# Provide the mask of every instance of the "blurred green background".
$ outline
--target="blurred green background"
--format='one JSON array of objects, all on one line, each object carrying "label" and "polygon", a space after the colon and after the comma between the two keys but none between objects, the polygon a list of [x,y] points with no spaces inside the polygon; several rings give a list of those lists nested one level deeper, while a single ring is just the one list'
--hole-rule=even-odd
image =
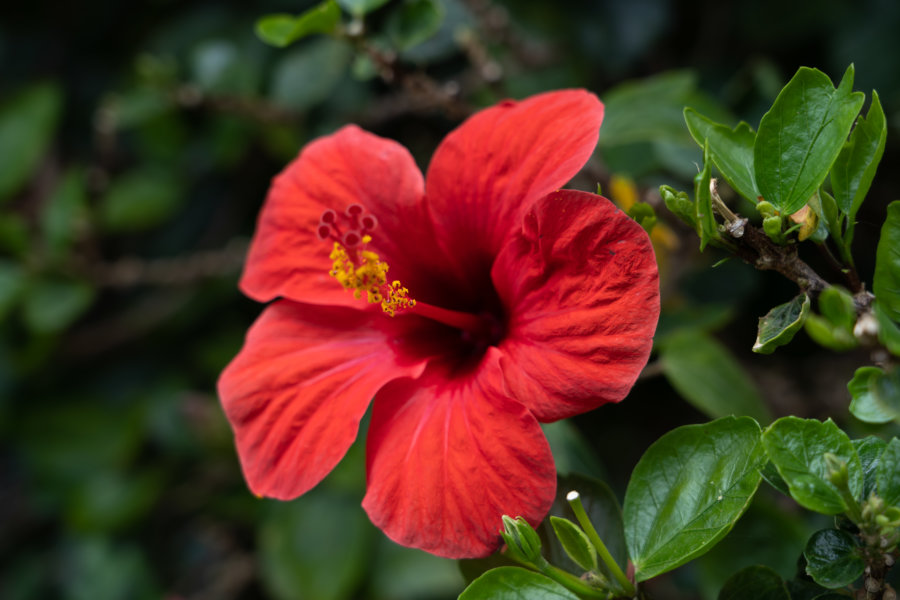
[{"label": "blurred green background", "polygon": [[[349,44],[325,36],[311,37],[282,50],[267,46],[254,35],[254,21],[270,12],[302,13],[312,2],[151,1],[66,3],[6,2],[0,10],[0,508],[0,599],[376,599],[455,598],[465,584],[456,563],[395,546],[369,524],[359,505],[365,486],[363,448],[358,443],[335,473],[309,495],[289,504],[257,499],[247,491],[215,392],[217,374],[239,349],[245,332],[261,308],[236,291],[241,261],[270,180],[309,140],[351,121],[408,146],[423,169],[441,138],[458,123],[420,91],[382,81]],[[900,3],[890,0],[800,2],[684,0],[437,0],[441,21],[424,42],[395,24],[408,0],[392,0],[366,16],[367,31],[381,48],[396,52],[407,73],[424,73],[471,107],[560,87],[586,87],[607,103],[597,155],[572,185],[594,190],[598,179],[618,202],[610,175],[628,178],[651,203],[656,185],[666,182],[687,188],[701,158],[680,117],[686,103],[733,125],[741,117],[754,125],[798,65],[818,66],[836,80],[851,61],[856,64],[858,90],[878,89],[891,125],[884,161],[857,231],[857,262],[867,279],[886,202],[896,197],[900,90]],[[548,429],[561,472],[578,471],[604,478],[621,498],[628,475],[644,449],[664,431],[729,409],[706,404],[732,391],[764,412],[848,419],[846,381],[866,356],[830,354],[801,339],[770,357],[751,355],[757,317],[794,295],[789,283],[734,262],[710,271],[719,255],[697,253],[695,237],[667,218],[667,235],[657,240],[663,277],[662,352],[625,402]],[[761,561],[791,573],[810,526],[774,497],[763,493],[720,551],[655,583],[658,598],[710,598],[736,566]],[[724,359],[729,375],[720,383],[697,381]],[[675,360],[685,348],[695,351],[684,359],[700,371],[693,380]],[[852,421],[846,424],[858,435],[866,428]]]}]

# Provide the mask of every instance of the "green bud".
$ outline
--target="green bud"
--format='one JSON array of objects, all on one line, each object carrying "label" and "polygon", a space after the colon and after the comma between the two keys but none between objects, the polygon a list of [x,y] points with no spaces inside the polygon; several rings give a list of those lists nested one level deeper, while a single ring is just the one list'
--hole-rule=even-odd
[{"label": "green bud", "polygon": [[848,474],[847,463],[832,453],[825,453],[824,457],[827,469],[827,475],[831,483],[840,489],[847,487],[849,476]]},{"label": "green bud", "polygon": [[694,206],[687,193],[682,191],[678,191],[667,185],[660,186],[660,194],[667,208],[693,228],[696,228],[696,217],[694,213]]},{"label": "green bud", "polygon": [[763,228],[768,237],[777,243],[781,244],[785,242],[785,236],[782,230],[782,218],[778,216],[771,216],[763,219]]},{"label": "green bud", "polygon": [[504,530],[501,534],[510,552],[527,562],[535,564],[542,560],[541,551],[542,545],[538,534],[524,518],[520,517],[513,519],[507,515],[503,515]]},{"label": "green bud", "polygon": [[777,216],[778,212],[772,204],[767,201],[759,201],[756,206],[758,213],[764,218],[768,218],[772,217]]}]

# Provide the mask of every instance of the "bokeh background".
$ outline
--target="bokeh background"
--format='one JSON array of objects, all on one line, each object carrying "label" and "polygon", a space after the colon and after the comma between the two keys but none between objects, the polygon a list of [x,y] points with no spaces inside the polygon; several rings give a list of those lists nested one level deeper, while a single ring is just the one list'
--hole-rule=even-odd
[{"label": "bokeh background", "polygon": [[[383,80],[349,43],[319,35],[278,50],[257,39],[253,23],[265,13],[304,11],[312,2],[154,1],[65,3],[5,2],[0,12],[0,597],[6,599],[430,599],[455,598],[465,583],[457,563],[395,546],[370,524],[358,504],[364,492],[364,449],[359,443],[320,488],[292,503],[258,500],[244,486],[228,427],[215,394],[215,381],[261,308],[235,289],[244,253],[270,180],[307,141],[351,121],[408,146],[424,170],[438,141],[459,122],[426,88]],[[461,104],[474,107],[554,88],[583,87],[596,92],[608,107],[597,154],[572,186],[603,192],[624,204],[634,195],[657,205],[660,182],[688,189],[701,158],[680,117],[685,104],[731,125],[744,118],[754,125],[799,65],[819,67],[837,81],[849,63],[856,64],[856,89],[879,91],[890,125],[886,154],[857,231],[856,254],[862,276],[870,281],[875,244],[887,201],[896,198],[900,85],[900,5],[892,0],[794,2],[687,0],[436,0],[443,15],[439,31],[419,45],[396,33],[391,22],[407,0],[393,0],[365,17],[367,30],[379,48],[398,53],[400,66],[415,82],[426,76]],[[848,416],[846,382],[867,356],[822,351],[802,335],[769,358],[751,354],[757,317],[793,296],[792,284],[734,261],[711,270],[716,252],[697,253],[695,238],[661,210],[656,240],[663,277],[664,313],[658,336],[671,350],[657,354],[627,401],[547,428],[562,473],[577,471],[604,479],[621,499],[630,471],[648,445],[671,428],[741,406],[758,415],[832,416],[859,436],[867,430]],[[742,565],[763,561],[790,577],[812,524],[783,499],[765,491],[718,551],[653,584],[658,598],[713,598],[723,579]]]}]

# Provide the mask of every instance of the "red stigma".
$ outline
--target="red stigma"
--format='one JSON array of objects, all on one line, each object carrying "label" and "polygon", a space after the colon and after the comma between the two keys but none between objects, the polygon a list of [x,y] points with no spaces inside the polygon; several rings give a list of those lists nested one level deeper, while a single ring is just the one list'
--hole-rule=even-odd
[{"label": "red stigma", "polygon": [[360,243],[361,239],[359,232],[355,231],[348,231],[343,238],[343,245],[348,249],[356,247]]},{"label": "red stigma", "polygon": [[317,238],[324,241],[329,239],[342,244],[349,249],[359,246],[367,234],[377,227],[378,221],[374,215],[366,213],[364,207],[360,204],[355,203],[350,205],[341,213],[331,209],[323,210],[316,231]]}]

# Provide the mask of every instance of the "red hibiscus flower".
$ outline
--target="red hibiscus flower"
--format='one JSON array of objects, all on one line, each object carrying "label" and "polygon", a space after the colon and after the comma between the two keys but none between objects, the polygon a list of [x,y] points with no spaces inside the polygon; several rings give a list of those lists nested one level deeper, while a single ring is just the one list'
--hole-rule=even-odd
[{"label": "red hibiscus flower", "polygon": [[595,149],[604,106],[585,91],[562,91],[498,105],[473,115],[440,144],[424,181],[410,154],[400,145],[350,126],[313,142],[275,179],[259,219],[240,287],[247,295],[269,305],[249,331],[243,349],[220,377],[219,393],[235,435],[242,468],[252,492],[286,500],[307,492],[334,468],[357,436],[360,420],[372,403],[367,445],[367,492],[362,504],[373,523],[396,542],[450,558],[485,556],[498,548],[502,514],[519,515],[536,524],[547,514],[555,494],[555,467],[539,423],[569,417],[624,398],[646,362],[659,312],[658,278],[653,252],[645,231],[602,196],[559,188],[575,175]]}]

